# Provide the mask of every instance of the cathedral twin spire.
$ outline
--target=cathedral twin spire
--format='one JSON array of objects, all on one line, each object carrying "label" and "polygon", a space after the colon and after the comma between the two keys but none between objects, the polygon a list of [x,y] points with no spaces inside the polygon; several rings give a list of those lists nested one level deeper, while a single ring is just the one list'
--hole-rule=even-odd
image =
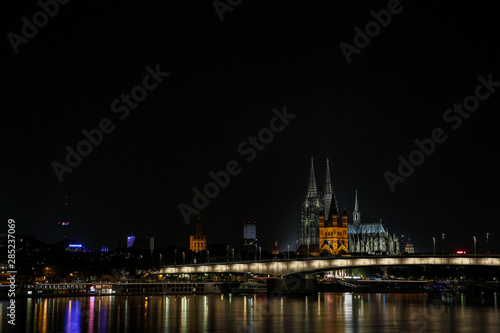
[{"label": "cathedral twin spire", "polygon": [[329,168],[329,162],[327,159],[327,167],[325,179],[325,186],[323,195],[318,194],[318,190],[314,168],[314,159],[311,157],[310,171],[307,192],[302,205],[301,224],[301,244],[318,244],[319,240],[319,217],[324,211],[328,212],[333,198],[334,198]]},{"label": "cathedral twin spire", "polygon": [[333,192],[333,187],[331,182],[330,171],[329,163],[329,159],[327,157],[326,164],[325,182],[324,187],[324,194],[332,194]]},{"label": "cathedral twin spire", "polygon": [[331,220],[332,215],[338,216],[338,204],[335,196],[330,173],[329,158],[326,159],[326,166],[323,195],[319,199],[314,167],[314,160],[311,156],[311,163],[307,194],[305,198],[317,198],[322,201],[321,205],[321,209],[323,214],[327,213],[327,220]]},{"label": "cathedral twin spire", "polygon": [[[324,182],[323,203],[324,213],[327,213],[327,220],[331,219],[332,215],[338,216],[339,212],[338,205],[335,195],[331,179],[329,161],[327,157],[326,162],[325,180]],[[311,163],[309,179],[307,195],[305,196],[308,198],[318,198],[318,193],[316,180],[315,176],[314,165],[314,161],[312,156],[311,159]],[[356,189],[355,194],[355,203],[353,215],[353,223],[359,225],[360,221],[360,214],[358,202],[357,191]],[[334,203],[333,207],[330,205]],[[345,208],[344,213],[345,215]]]},{"label": "cathedral twin spire", "polygon": [[358,199],[357,194],[357,190],[355,190],[355,203],[353,215],[353,223],[355,227],[358,227],[360,224],[360,217],[361,213],[359,210]]},{"label": "cathedral twin spire", "polygon": [[[339,210],[333,187],[331,180],[330,173],[329,159],[327,157],[326,164],[325,180],[324,195],[324,199],[325,213],[328,213],[328,220],[332,214],[338,215]],[[333,202],[335,207],[330,207]],[[331,212],[332,208],[333,209],[335,210]]]},{"label": "cathedral twin spire", "polygon": [[306,195],[308,198],[317,196],[317,188],[315,175],[314,168],[314,164],[313,157],[311,157],[311,165],[309,179],[307,195]]},{"label": "cathedral twin spire", "polygon": [[357,190],[355,190],[355,203],[354,210],[355,212],[359,211],[358,202],[357,194]]},{"label": "cathedral twin spire", "polygon": [[347,220],[346,214],[340,215],[335,195],[331,177],[329,159],[326,159],[326,168],[324,180],[324,187],[322,193],[318,192],[314,169],[314,161],[311,156],[311,163],[307,194],[303,202],[301,220],[301,244],[308,245],[307,250],[309,254],[309,245],[315,245],[314,250],[317,254],[330,252],[329,253],[337,254],[342,251],[347,252],[348,241]]},{"label": "cathedral twin spire", "polygon": [[[307,194],[306,197],[317,197],[318,195],[317,185],[315,176],[314,165],[314,160],[311,156],[311,163]],[[324,187],[324,192],[323,196],[326,197],[328,194],[334,197],[334,193],[330,175],[329,159],[327,157],[326,163],[326,167]]]}]

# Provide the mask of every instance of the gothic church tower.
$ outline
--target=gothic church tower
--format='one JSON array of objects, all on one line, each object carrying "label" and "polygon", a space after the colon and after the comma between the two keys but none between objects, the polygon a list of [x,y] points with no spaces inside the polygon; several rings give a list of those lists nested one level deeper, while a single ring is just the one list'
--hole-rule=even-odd
[{"label": "gothic church tower", "polygon": [[307,193],[302,205],[301,220],[301,231],[300,244],[318,244],[319,240],[318,230],[319,232],[319,215],[322,208],[318,194],[314,169],[314,164],[313,157],[311,157],[311,165]]},{"label": "gothic church tower", "polygon": [[328,213],[330,210],[330,205],[332,201],[333,195],[333,186],[332,186],[330,174],[329,160],[327,157],[326,164],[326,169],[325,176],[324,189],[323,200],[324,212]]},{"label": "gothic church tower", "polygon": [[360,219],[361,213],[359,210],[357,192],[357,190],[355,190],[355,205],[353,215],[353,224],[356,230],[359,226],[361,222],[361,217]]}]

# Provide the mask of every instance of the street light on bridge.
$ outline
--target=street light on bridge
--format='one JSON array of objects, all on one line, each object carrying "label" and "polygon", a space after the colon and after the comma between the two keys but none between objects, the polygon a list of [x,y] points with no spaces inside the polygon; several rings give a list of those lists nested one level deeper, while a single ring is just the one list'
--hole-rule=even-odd
[{"label": "street light on bridge", "polygon": [[486,253],[489,254],[489,247],[488,243],[489,237],[489,233],[486,233]]},{"label": "street light on bridge", "polygon": [[473,236],[474,244],[474,254],[476,255],[477,254],[476,251],[476,244],[477,240],[475,236]]},{"label": "street light on bridge", "polygon": [[183,266],[185,263],[185,252],[182,252],[183,258]]},{"label": "street light on bridge", "polygon": [[435,237],[432,237],[433,241],[433,251],[434,255],[436,255],[435,246]]},{"label": "street light on bridge", "polygon": [[443,240],[442,247],[442,253],[444,256],[444,243],[445,235],[443,232],[442,237],[442,242]]},{"label": "street light on bridge", "polygon": [[288,259],[289,261],[290,257],[289,253],[290,255],[289,244],[287,244],[288,252],[287,250],[288,254]]}]

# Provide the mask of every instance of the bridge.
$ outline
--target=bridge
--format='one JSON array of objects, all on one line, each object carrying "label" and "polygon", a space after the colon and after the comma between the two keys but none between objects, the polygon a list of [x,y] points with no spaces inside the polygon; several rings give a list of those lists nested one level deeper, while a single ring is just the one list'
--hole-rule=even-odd
[{"label": "bridge", "polygon": [[356,257],[352,256],[328,257],[288,260],[270,261],[257,261],[235,262],[220,263],[198,264],[168,266],[161,268],[161,274],[191,274],[214,273],[249,273],[276,276],[282,276],[301,273],[308,274],[318,272],[341,269],[374,266],[384,267],[385,266],[413,266],[417,265],[466,266],[500,266],[500,256],[496,255],[406,255],[402,256],[376,256]]}]

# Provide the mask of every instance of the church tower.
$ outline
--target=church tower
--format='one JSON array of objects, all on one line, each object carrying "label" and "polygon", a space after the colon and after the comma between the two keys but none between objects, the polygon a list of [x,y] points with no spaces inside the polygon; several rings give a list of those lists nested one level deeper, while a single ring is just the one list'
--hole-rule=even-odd
[{"label": "church tower", "polygon": [[[345,208],[344,208],[342,216],[342,226],[343,228],[347,228],[347,214]],[[345,236],[347,237],[347,233]]]},{"label": "church tower", "polygon": [[344,211],[341,218],[338,211],[338,206],[334,195],[333,194],[327,218],[325,223],[325,217],[320,216],[319,239],[319,253],[322,254],[328,253],[331,255],[335,255],[348,252],[347,218],[347,215]]},{"label": "church tower", "polygon": [[330,205],[332,201],[333,192],[333,188],[330,175],[329,159],[327,157],[326,164],[326,170],[325,174],[324,191],[323,198],[324,212],[329,212],[330,210]]},{"label": "church tower", "polygon": [[361,217],[360,219],[361,213],[359,210],[357,192],[357,190],[355,190],[355,203],[353,215],[353,224],[355,229],[359,229],[358,228],[361,222]]},{"label": "church tower", "polygon": [[319,225],[320,201],[318,194],[315,175],[313,157],[311,157],[311,165],[307,193],[302,205],[301,220],[301,232],[300,243],[306,245],[318,244],[319,237],[318,233]]},{"label": "church tower", "polygon": [[198,252],[202,250],[206,250],[207,248],[207,244],[205,235],[203,234],[200,221],[198,216],[198,221],[197,221],[195,234],[190,236],[190,250],[194,252]]}]

